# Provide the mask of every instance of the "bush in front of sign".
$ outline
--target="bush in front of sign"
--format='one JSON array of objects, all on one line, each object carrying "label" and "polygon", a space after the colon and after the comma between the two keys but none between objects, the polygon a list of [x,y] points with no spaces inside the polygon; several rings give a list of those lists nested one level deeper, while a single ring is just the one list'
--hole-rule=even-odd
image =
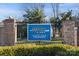
[{"label": "bush in front of sign", "polygon": [[11,47],[0,47],[0,56],[14,56],[15,54],[14,53],[14,49]]},{"label": "bush in front of sign", "polygon": [[19,44],[15,46],[14,46],[0,47],[0,55],[3,56],[78,56],[79,54],[79,47],[76,47],[68,45],[58,44],[60,45],[54,44],[45,45],[41,45],[29,44],[31,45],[27,44]]},{"label": "bush in front of sign", "polygon": [[67,52],[64,48],[56,47],[37,47],[33,48],[17,48],[15,51],[15,55],[18,56],[52,56],[61,55],[65,55],[66,51]]},{"label": "bush in front of sign", "polygon": [[18,45],[18,48],[17,46],[13,48],[16,48],[14,50],[14,54],[17,56],[70,56],[74,55],[72,56],[76,55],[74,56],[79,55],[78,51],[79,53],[79,48],[77,47],[72,46],[68,45],[58,44],[60,45],[55,44],[47,45],[37,45],[33,44],[35,45],[32,44],[28,46],[26,44],[22,45]]}]

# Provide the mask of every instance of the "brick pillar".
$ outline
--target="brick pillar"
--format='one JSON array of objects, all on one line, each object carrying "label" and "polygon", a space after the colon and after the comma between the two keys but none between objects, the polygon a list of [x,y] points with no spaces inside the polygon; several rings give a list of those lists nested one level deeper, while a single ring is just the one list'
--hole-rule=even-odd
[{"label": "brick pillar", "polygon": [[3,32],[4,36],[4,45],[15,45],[15,44],[17,41],[17,29],[16,24],[14,19],[8,18],[10,19],[6,19],[3,21],[4,25],[4,34]]},{"label": "brick pillar", "polygon": [[67,20],[65,21],[63,21],[62,26],[63,24],[62,28],[63,30],[62,34],[63,38],[63,43],[65,44],[74,45],[78,44],[76,42],[76,30],[74,29],[75,25],[75,21]]},{"label": "brick pillar", "polygon": [[3,27],[4,29],[3,24],[2,26],[0,22],[0,45],[4,45],[4,33],[3,35],[4,30]]}]

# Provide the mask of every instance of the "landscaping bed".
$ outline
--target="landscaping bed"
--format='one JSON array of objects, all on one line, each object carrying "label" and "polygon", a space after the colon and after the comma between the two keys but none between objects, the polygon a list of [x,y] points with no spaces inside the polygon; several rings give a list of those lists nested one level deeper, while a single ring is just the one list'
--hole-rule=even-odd
[{"label": "landscaping bed", "polygon": [[32,44],[18,44],[14,46],[6,46],[0,47],[0,55],[5,56],[79,56],[79,47],[72,46],[68,45],[60,44],[50,44],[44,45],[40,44],[42,45]]}]

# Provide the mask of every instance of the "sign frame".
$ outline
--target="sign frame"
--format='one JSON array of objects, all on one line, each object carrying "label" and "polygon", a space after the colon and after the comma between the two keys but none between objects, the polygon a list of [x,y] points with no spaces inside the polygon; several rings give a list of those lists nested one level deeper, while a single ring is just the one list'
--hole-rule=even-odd
[{"label": "sign frame", "polygon": [[[28,41],[51,41],[52,40],[51,37],[52,39],[51,34],[51,29],[52,27],[50,23],[45,23],[47,24],[43,23],[41,24],[27,24],[27,38]],[[28,32],[29,25],[50,25],[50,39],[48,40],[29,40],[28,38],[29,38],[28,34],[29,36],[29,30]]]}]

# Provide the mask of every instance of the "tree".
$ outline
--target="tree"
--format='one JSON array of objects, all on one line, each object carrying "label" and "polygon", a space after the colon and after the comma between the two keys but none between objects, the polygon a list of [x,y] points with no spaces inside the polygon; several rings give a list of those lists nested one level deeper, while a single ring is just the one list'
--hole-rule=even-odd
[{"label": "tree", "polygon": [[22,16],[26,18],[26,20],[27,20],[31,23],[41,23],[43,20],[45,16],[43,10],[44,9],[37,8],[33,8],[35,9],[30,9],[26,10],[26,14]]},{"label": "tree", "polygon": [[51,16],[50,21],[53,25],[55,28],[56,26],[56,22],[57,22],[55,18],[53,16],[52,18]]},{"label": "tree", "polygon": [[50,18],[51,23],[53,23],[53,36],[55,39],[55,35],[58,29],[57,26],[57,24],[60,24],[58,23],[59,19],[59,4],[57,3],[51,3],[52,9],[54,15],[55,16]]},{"label": "tree", "polygon": [[53,28],[53,38],[55,38],[56,28],[56,21],[54,17],[51,17],[50,20],[51,23]]},{"label": "tree", "polygon": [[58,18],[59,14],[59,3],[51,3],[52,9],[54,16],[54,18]]},{"label": "tree", "polygon": [[61,20],[71,20],[72,16],[72,10],[69,11],[64,13],[59,14],[61,15]]},{"label": "tree", "polygon": [[[23,15],[24,19],[23,23],[24,22],[33,23],[42,23],[43,20],[45,16],[44,15],[43,8],[41,8],[35,7],[31,9],[27,9],[25,12],[27,13]],[[26,28],[27,30],[26,24],[24,24],[24,28],[22,28],[22,30],[24,34],[24,36],[27,36],[27,32]]]}]

